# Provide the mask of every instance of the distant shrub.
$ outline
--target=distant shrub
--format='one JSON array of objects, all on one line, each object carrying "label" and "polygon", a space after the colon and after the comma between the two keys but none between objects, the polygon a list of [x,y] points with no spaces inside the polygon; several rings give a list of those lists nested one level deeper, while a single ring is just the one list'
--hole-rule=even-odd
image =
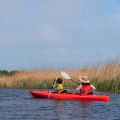
[{"label": "distant shrub", "polygon": [[9,76],[14,74],[20,71],[10,71],[10,72],[6,70],[0,70],[0,77],[5,76]]}]

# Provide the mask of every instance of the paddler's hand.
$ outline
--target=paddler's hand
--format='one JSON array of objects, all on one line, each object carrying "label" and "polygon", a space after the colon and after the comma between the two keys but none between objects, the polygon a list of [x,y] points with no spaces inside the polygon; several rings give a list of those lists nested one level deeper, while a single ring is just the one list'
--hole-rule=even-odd
[{"label": "paddler's hand", "polygon": [[96,89],[92,89],[92,91],[96,92],[97,90]]},{"label": "paddler's hand", "polygon": [[93,89],[93,91],[96,91],[96,89]]}]

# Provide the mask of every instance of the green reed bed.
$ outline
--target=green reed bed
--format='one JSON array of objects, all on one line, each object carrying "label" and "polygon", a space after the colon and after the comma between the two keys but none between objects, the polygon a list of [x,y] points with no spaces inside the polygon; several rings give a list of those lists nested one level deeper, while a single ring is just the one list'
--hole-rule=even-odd
[{"label": "green reed bed", "polygon": [[[5,89],[51,89],[52,88],[53,80],[48,80],[50,81],[46,80],[45,80],[39,83],[33,82],[34,81],[29,79],[27,80],[23,80],[16,82],[15,82],[10,85],[5,83],[0,85],[0,88]],[[73,83],[68,83],[70,82],[66,83],[68,82],[63,82],[63,85],[65,89],[75,89],[77,86]]]},{"label": "green reed bed", "polygon": [[5,83],[0,85],[0,88],[5,89],[50,89],[52,84],[51,82],[45,81],[41,83],[42,82],[38,83],[34,82],[28,79],[29,80],[23,80],[13,83],[10,85],[9,85]]},{"label": "green reed bed", "polygon": [[[0,82],[0,88],[5,88],[5,89],[9,88],[14,89],[51,89],[54,78],[56,78],[60,77],[63,79],[63,83],[64,89],[76,89],[77,87],[77,85],[70,80],[65,80],[67,79],[62,78],[61,74],[61,70],[46,69],[42,70],[25,71],[15,72],[11,72],[14,74],[11,74],[5,71],[1,71]],[[119,57],[114,60],[106,62],[108,63],[94,65],[92,66],[88,65],[83,67],[84,68],[73,70],[66,69],[62,70],[64,71],[75,81],[79,83],[80,83],[79,79],[78,79],[80,75],[87,75],[92,84],[96,87],[97,91],[103,91],[107,92],[107,91],[111,92],[118,93],[120,92],[120,61]],[[5,75],[6,72],[6,77]],[[3,74],[4,72],[4,76]]]},{"label": "green reed bed", "polygon": [[113,79],[109,81],[105,80],[107,81],[101,81],[103,82],[99,81],[95,81],[97,80],[95,78],[92,82],[95,86],[97,89],[97,91],[101,91],[105,92],[103,91],[107,92],[118,93],[120,93],[120,78],[115,78],[117,79]]},{"label": "green reed bed", "polygon": [[[23,79],[23,80],[12,83],[11,85],[9,84],[3,83],[5,84],[0,84],[0,88],[7,89],[51,89],[53,81],[53,79],[51,80],[44,80],[41,82],[42,81],[38,82],[32,82],[35,81],[30,79],[26,80]],[[92,82],[97,89],[97,91],[109,92],[118,93],[119,93],[120,89],[120,78],[116,78],[118,79],[114,79],[110,81],[102,81],[102,82],[97,79],[93,79]],[[78,86],[74,83],[72,81],[63,79],[64,80],[63,83],[64,89],[74,89],[74,91],[77,87]],[[78,80],[75,81],[79,82]]]}]

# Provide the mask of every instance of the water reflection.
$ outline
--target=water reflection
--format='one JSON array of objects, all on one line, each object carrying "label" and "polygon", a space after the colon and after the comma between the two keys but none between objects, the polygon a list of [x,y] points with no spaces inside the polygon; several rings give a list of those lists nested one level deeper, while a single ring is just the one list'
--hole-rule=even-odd
[{"label": "water reflection", "polygon": [[109,101],[112,103],[120,103],[120,101]]},{"label": "water reflection", "polygon": [[54,102],[60,106],[62,106],[64,101],[62,100],[54,100],[56,101]]},{"label": "water reflection", "polygon": [[[57,104],[54,106],[57,106],[55,109],[56,116],[64,119],[73,119],[77,117],[78,118],[81,117],[84,119],[82,120],[87,120],[89,117],[92,118],[94,117],[93,112],[93,110],[91,106],[92,102],[85,102],[75,101],[71,101],[65,100],[67,101],[59,100],[55,100],[55,104]],[[76,115],[77,113],[77,116]]]},{"label": "water reflection", "polygon": [[[48,120],[116,120],[114,119],[119,120],[120,118],[120,94],[112,94],[108,93],[109,96],[110,94],[111,100],[109,103],[103,102],[83,102],[77,101],[63,100],[43,99],[36,99],[32,98],[29,92],[29,90],[2,90],[1,88],[0,93],[0,109],[1,107],[0,114],[0,119],[9,120],[9,119],[16,120],[20,119],[23,120],[43,120],[41,119]],[[104,93],[97,93],[100,94],[106,94]]]}]

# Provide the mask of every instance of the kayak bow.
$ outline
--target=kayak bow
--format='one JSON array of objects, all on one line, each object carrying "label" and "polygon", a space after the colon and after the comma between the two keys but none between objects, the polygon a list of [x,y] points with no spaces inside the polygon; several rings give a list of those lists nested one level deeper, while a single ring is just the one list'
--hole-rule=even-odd
[{"label": "kayak bow", "polygon": [[51,92],[50,97],[49,95],[50,91],[38,92],[40,91],[34,91],[30,90],[30,92],[34,99],[35,98],[48,98],[53,99],[66,100],[70,100],[85,101],[104,101],[109,102],[110,100],[110,96],[106,95],[101,95],[101,96],[93,94],[94,95],[84,95],[73,93],[57,93]]}]

